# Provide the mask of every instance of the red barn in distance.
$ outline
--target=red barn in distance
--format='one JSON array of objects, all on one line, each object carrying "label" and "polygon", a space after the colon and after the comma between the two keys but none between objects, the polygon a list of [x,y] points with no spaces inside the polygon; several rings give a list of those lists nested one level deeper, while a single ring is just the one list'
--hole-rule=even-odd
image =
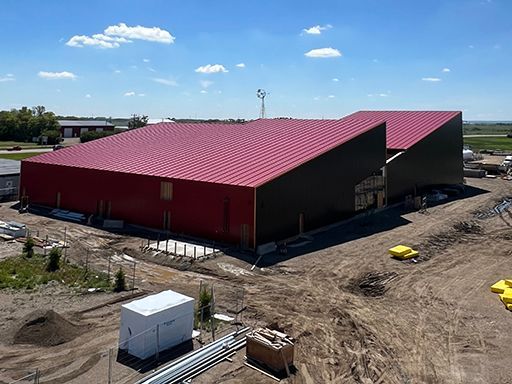
[{"label": "red barn in distance", "polygon": [[415,194],[432,185],[462,183],[462,116],[460,112],[359,112],[338,120],[261,119],[240,124],[162,123],[148,126],[27,159],[22,162],[20,195],[31,204],[65,209],[201,238],[239,245],[243,248],[254,249],[265,243],[284,239],[352,216],[359,211],[383,207],[390,201],[402,199],[407,194]]}]

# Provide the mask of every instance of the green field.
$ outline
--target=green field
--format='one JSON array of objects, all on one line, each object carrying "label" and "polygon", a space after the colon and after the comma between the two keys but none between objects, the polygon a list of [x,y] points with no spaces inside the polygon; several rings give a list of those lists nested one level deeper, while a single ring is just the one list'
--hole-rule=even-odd
[{"label": "green field", "polygon": [[512,151],[512,138],[502,137],[473,137],[471,138],[464,138],[464,144],[470,146],[472,150],[495,150]]},{"label": "green field", "polygon": [[499,123],[501,124],[463,124],[463,135],[471,135],[500,134],[505,134],[512,133],[512,124]]},{"label": "green field", "polygon": [[45,152],[38,152],[20,153],[15,152],[11,153],[2,153],[0,154],[0,158],[4,159],[17,160],[23,160],[23,159],[38,155]]}]

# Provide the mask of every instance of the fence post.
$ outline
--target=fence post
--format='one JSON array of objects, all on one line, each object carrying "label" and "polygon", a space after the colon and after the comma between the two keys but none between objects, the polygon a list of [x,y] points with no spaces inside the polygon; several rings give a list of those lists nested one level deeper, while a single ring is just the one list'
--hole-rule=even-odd
[{"label": "fence post", "polygon": [[203,256],[206,256],[207,252],[206,249],[206,245],[204,245],[204,251]]},{"label": "fence post", "polygon": [[174,254],[177,256],[177,243],[175,240]]},{"label": "fence post", "polygon": [[186,249],[186,244],[184,244],[184,256],[187,256]]},{"label": "fence post", "polygon": [[196,246],[194,246],[194,259],[196,259]]},{"label": "fence post", "polygon": [[168,241],[169,241],[167,238],[166,243],[165,250],[167,254],[168,252]]},{"label": "fence post", "polygon": [[158,364],[159,358],[160,347],[159,342],[159,324],[157,324],[156,327],[156,360]]},{"label": "fence post", "polygon": [[215,320],[214,316],[215,312],[215,302],[214,287],[212,284],[211,289],[211,301],[210,306],[211,304],[210,315],[210,324],[211,328],[212,336],[213,341],[215,341]]},{"label": "fence post", "polygon": [[111,347],[108,352],[108,360],[109,358],[108,365],[108,384],[111,384],[112,382],[112,366],[113,362],[112,360],[113,350]]}]

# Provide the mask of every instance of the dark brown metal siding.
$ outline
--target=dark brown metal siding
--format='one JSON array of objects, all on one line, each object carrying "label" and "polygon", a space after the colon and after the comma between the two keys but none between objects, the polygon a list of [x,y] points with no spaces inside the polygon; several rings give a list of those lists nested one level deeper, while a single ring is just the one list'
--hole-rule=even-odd
[{"label": "dark brown metal siding", "polygon": [[340,220],[354,214],[355,198],[354,191],[355,185],[383,166],[386,159],[386,148],[385,123],[361,135],[310,161],[256,189],[256,238],[257,244],[283,239],[298,234],[299,230],[299,214],[304,213],[304,230],[308,231]]},{"label": "dark brown metal siding", "polygon": [[388,195],[390,202],[403,200],[404,196],[408,194],[420,193],[422,188],[430,186],[463,183],[463,166],[462,151],[463,147],[462,124],[462,114],[458,115],[428,136],[414,145],[390,163],[387,168],[388,184]]}]

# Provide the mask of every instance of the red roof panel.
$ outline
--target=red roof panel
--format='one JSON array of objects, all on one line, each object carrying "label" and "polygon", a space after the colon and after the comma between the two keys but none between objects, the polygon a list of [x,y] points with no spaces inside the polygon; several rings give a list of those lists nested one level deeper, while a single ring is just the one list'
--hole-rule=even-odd
[{"label": "red roof panel", "polygon": [[156,124],[41,155],[24,160],[26,162],[62,165],[118,172],[142,174],[170,178],[254,187],[263,184],[383,123],[374,119],[370,121],[358,118],[357,121],[331,120],[261,119],[242,124],[166,123]]},{"label": "red roof panel", "polygon": [[407,149],[409,148],[461,113],[458,111],[359,111],[345,117],[341,120],[355,120],[359,119],[368,120],[374,119],[379,121],[386,120],[387,148],[394,149]]}]

